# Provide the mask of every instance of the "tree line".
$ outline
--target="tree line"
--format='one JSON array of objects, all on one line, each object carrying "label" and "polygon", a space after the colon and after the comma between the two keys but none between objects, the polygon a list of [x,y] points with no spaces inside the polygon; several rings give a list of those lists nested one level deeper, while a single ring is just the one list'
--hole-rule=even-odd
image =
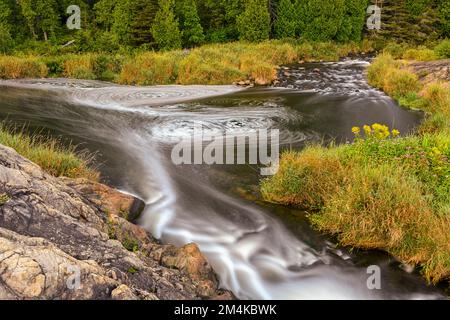
[{"label": "tree line", "polygon": [[[410,26],[420,26],[415,34],[422,32],[431,33],[436,37],[448,36],[450,29],[450,0],[397,0],[393,1],[347,0],[0,0],[0,50],[30,46],[40,42],[60,45],[74,38],[79,51],[114,51],[120,48],[141,48],[165,50],[194,47],[202,44],[243,40],[256,42],[271,39],[300,38],[311,41],[360,41],[363,35],[367,14],[367,7],[372,3],[382,4],[387,19],[383,35],[407,38]],[[65,26],[68,15],[66,11],[70,5],[78,5],[81,10],[81,30],[70,30]]]}]

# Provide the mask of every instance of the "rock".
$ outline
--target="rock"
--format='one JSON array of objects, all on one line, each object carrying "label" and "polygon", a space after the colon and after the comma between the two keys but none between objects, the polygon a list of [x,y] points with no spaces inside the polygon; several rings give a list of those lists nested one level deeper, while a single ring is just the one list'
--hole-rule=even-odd
[{"label": "rock", "polygon": [[61,181],[75,190],[91,203],[103,211],[111,214],[120,216],[130,221],[134,221],[140,216],[146,204],[141,200],[129,195],[124,194],[116,190],[105,185],[84,179],[78,179],[60,178]]},{"label": "rock", "polygon": [[0,195],[5,199],[0,206],[0,299],[191,299],[214,298],[220,291],[213,270],[195,245],[189,245],[181,249],[168,245],[161,245],[143,229],[127,221],[125,211],[131,212],[136,199],[103,185],[87,181],[53,177],[45,173],[41,168],[22,157],[12,149],[0,145]]},{"label": "rock", "polygon": [[318,73],[320,73],[320,69],[319,68],[315,68],[314,70],[313,68],[313,72]]},{"label": "rock", "polygon": [[449,83],[450,81],[450,59],[444,59],[442,60],[433,61],[425,62],[414,62],[409,64],[408,67],[410,70],[418,75],[422,83],[426,84],[434,82],[438,82]]},{"label": "rock", "polygon": [[171,268],[175,268],[186,274],[189,278],[197,283],[197,293],[202,297],[209,297],[214,295],[218,285],[218,281],[212,268],[200,251],[196,244],[189,244],[179,249],[172,246],[168,246],[161,252],[160,257],[161,263],[165,266]]},{"label": "rock", "polygon": [[117,300],[138,300],[138,298],[128,286],[124,285],[121,285],[112,291],[111,295],[112,299]]}]

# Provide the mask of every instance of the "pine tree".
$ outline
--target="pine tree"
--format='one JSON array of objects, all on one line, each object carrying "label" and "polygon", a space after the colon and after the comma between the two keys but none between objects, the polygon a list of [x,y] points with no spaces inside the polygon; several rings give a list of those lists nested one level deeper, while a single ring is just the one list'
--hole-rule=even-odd
[{"label": "pine tree", "polygon": [[333,39],[336,35],[341,25],[343,19],[345,6],[344,3],[345,0],[335,0],[331,1],[327,0],[296,0],[295,7],[297,13],[298,25],[297,34],[307,40],[316,41],[328,41]]},{"label": "pine tree", "polygon": [[193,47],[200,44],[204,42],[205,38],[204,36],[203,29],[200,23],[200,19],[198,15],[197,6],[195,0],[184,0],[182,8],[182,30],[183,44],[188,47]]},{"label": "pine tree", "polygon": [[181,33],[179,29],[178,21],[175,16],[174,11],[174,0],[159,0],[159,9],[156,15],[154,23],[152,27],[152,34],[159,49],[162,50],[166,50],[177,49],[181,48]]},{"label": "pine tree", "polygon": [[336,40],[343,42],[353,41],[356,42],[360,41],[362,37],[362,33],[366,22],[366,15],[367,9],[369,2],[368,0],[345,0],[345,7],[344,14],[341,25],[336,36]]},{"label": "pine tree", "polygon": [[295,37],[295,33],[297,25],[295,10],[293,3],[289,0],[281,0],[278,5],[277,10],[275,25],[275,32],[276,38],[280,39],[287,38],[291,38]]},{"label": "pine tree", "polygon": [[267,0],[247,0],[245,4],[245,9],[243,13],[237,18],[237,23],[240,39],[255,42],[264,40],[269,39],[270,33],[270,15],[268,9],[268,4]]},{"label": "pine tree", "polygon": [[132,19],[131,25],[131,29],[132,41],[133,45],[138,46],[143,44],[147,44],[151,45],[154,43],[154,39],[152,33],[151,27],[154,21],[158,7],[158,3],[157,0],[133,0],[133,9],[134,15]]}]

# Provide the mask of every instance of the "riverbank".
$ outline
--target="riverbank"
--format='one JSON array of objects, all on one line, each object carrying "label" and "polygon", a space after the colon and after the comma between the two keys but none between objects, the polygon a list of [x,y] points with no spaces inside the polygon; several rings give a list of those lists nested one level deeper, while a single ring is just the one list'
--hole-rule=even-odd
[{"label": "riverbank", "polygon": [[298,207],[308,211],[310,219],[317,229],[336,236],[342,245],[368,249],[382,249],[392,254],[404,263],[419,266],[427,280],[434,283],[445,281],[450,275],[450,235],[447,230],[450,220],[450,141],[449,127],[450,93],[448,78],[429,82],[422,80],[433,78],[431,74],[415,74],[413,70],[420,70],[419,63],[396,60],[386,52],[377,58],[368,71],[369,84],[383,90],[406,107],[424,110],[428,115],[415,136],[398,137],[400,133],[394,129],[378,124],[350,128],[357,138],[354,144],[335,147],[311,146],[300,152],[290,152],[283,154],[278,174],[262,182],[261,191],[267,201]]},{"label": "riverbank", "polygon": [[302,42],[295,40],[288,41],[274,40],[259,43],[233,42],[235,43],[205,45],[191,50],[178,50],[166,52],[138,51],[128,55],[95,53],[71,54],[52,56],[0,56],[0,79],[11,79],[55,77],[109,81],[121,84],[135,85],[196,84],[215,85],[239,83],[246,84],[269,85],[277,78],[277,66],[305,61],[336,61],[350,54],[370,53],[374,51],[371,41],[365,41],[360,44],[351,43],[347,44],[339,44],[331,42],[313,43]]},{"label": "riverbank", "polygon": [[[0,145],[0,299],[115,299],[119,300],[198,299],[232,299],[231,293],[219,290],[217,276],[195,244],[189,244],[181,248],[161,244],[143,229],[131,222],[142,212],[144,205],[142,201],[96,182],[98,175],[90,168],[87,154],[76,153],[74,148],[64,149],[58,141],[43,137],[30,138],[19,132],[11,132],[4,127],[0,131],[0,142],[14,147],[20,152],[31,156],[44,167],[39,167],[10,148]],[[51,165],[46,161],[51,159]]]}]

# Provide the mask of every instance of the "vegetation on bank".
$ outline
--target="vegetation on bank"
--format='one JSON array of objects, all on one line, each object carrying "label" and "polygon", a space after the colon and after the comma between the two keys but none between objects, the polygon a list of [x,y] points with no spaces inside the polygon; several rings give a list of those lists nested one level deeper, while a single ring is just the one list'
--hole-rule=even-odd
[{"label": "vegetation on bank", "polygon": [[112,81],[122,84],[153,85],[160,84],[230,84],[241,81],[251,80],[260,85],[270,84],[276,78],[278,65],[294,63],[301,61],[335,61],[350,54],[373,52],[372,42],[364,41],[360,44],[353,43],[341,44],[329,42],[317,42],[311,43],[293,40],[273,40],[259,43],[237,42],[233,43],[206,45],[187,51],[176,50],[163,52],[155,52],[151,51],[139,52],[127,56],[116,54],[92,53],[55,56],[33,57],[26,56],[22,57],[0,56],[0,79],[12,79],[36,77],[62,77],[82,79],[92,79]]},{"label": "vegetation on bank", "polygon": [[423,274],[430,282],[436,283],[450,277],[450,233],[448,229],[450,222],[450,88],[448,84],[436,82],[425,85],[420,82],[418,76],[407,69],[408,62],[396,60],[387,52],[377,58],[368,70],[369,82],[389,94],[406,107],[421,109],[428,113],[416,136],[398,137],[399,132],[379,124],[351,129],[356,137],[355,144],[325,147],[321,146],[311,146],[300,152],[287,152],[282,156],[279,173],[261,183],[261,193],[267,201],[298,207],[308,211],[313,225],[319,230],[335,235],[341,244],[360,248],[385,250],[406,263],[420,266]]},{"label": "vegetation on bank", "polygon": [[77,152],[75,146],[71,145],[67,146],[63,145],[62,142],[56,139],[41,135],[28,135],[22,131],[0,123],[0,144],[10,147],[16,150],[19,154],[40,166],[43,170],[52,175],[58,177],[63,176],[71,178],[85,178],[96,181],[99,181],[99,173],[91,167],[93,156],[86,152]]},{"label": "vegetation on bank", "polygon": [[443,132],[449,134],[450,130],[450,83],[434,82],[424,85],[419,81],[419,77],[408,69],[408,62],[403,60],[396,60],[389,54],[381,54],[368,69],[368,80],[371,85],[384,91],[398,101],[402,106],[413,109],[420,109],[427,113],[426,119],[419,129],[422,133],[426,132],[431,133]]}]

